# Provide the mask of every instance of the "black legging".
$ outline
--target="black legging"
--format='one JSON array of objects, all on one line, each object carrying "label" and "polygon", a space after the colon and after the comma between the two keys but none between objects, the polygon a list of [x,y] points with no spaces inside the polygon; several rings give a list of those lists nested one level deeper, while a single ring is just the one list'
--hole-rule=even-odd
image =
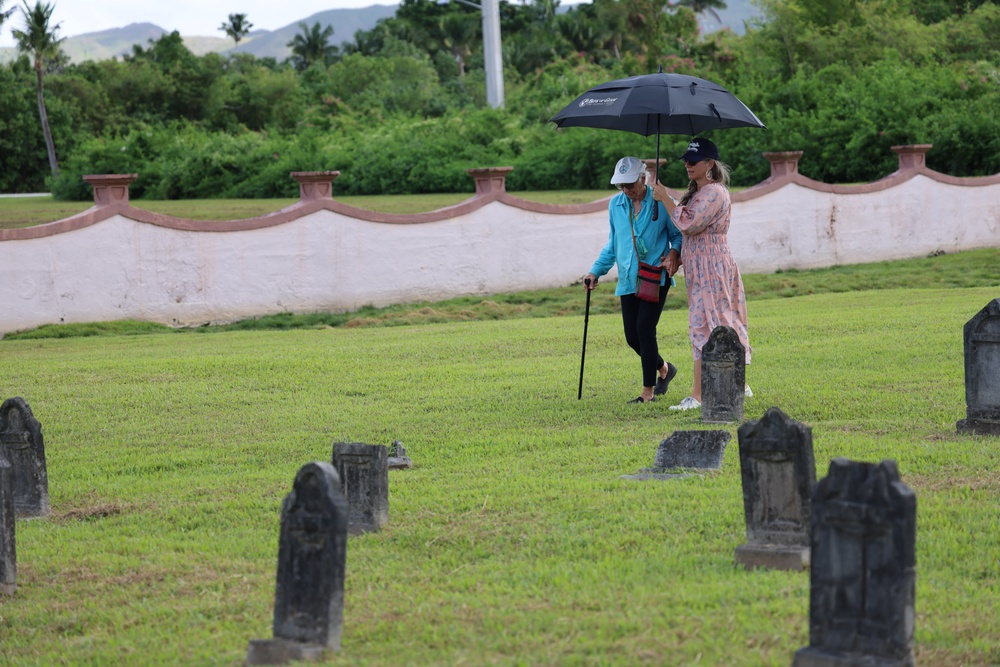
[{"label": "black legging", "polygon": [[622,317],[626,342],[640,357],[642,369],[644,387],[655,386],[659,368],[663,367],[664,361],[659,355],[656,337],[656,328],[670,287],[668,283],[660,288],[658,304],[638,299],[634,294],[620,296]]}]

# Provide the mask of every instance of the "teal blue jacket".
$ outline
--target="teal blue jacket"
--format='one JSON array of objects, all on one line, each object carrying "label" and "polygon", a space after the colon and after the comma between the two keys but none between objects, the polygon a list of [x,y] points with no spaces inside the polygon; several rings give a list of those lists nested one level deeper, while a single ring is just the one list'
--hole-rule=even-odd
[{"label": "teal blue jacket", "polygon": [[[625,193],[616,194],[609,202],[609,215],[610,231],[608,241],[589,271],[598,278],[606,274],[617,262],[618,268],[618,279],[615,295],[635,294],[637,288],[638,262],[643,261],[649,264],[658,265],[671,248],[680,253],[682,244],[682,235],[675,225],[662,204],[653,200],[651,187],[647,187],[642,207],[634,222],[636,242],[641,252],[644,246],[647,252],[644,258],[637,258],[630,229],[630,217],[631,201]],[[659,208],[658,220],[652,220],[653,204]],[[666,276],[665,271],[661,284],[665,284]],[[676,282],[670,277],[670,285]]]}]

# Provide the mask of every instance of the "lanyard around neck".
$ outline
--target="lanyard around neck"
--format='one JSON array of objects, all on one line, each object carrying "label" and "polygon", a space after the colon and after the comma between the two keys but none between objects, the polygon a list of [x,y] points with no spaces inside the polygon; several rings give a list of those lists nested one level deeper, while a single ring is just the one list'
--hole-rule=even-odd
[{"label": "lanyard around neck", "polygon": [[632,200],[629,197],[629,219],[631,235],[632,235],[633,245],[636,253],[636,257],[641,261],[645,261],[645,253],[641,254],[638,249],[637,244],[634,224],[635,220],[635,213]]}]

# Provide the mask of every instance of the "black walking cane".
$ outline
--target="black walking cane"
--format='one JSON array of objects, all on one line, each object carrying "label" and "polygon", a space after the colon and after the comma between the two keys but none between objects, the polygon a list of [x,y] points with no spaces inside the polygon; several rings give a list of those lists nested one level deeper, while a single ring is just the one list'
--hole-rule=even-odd
[{"label": "black walking cane", "polygon": [[590,303],[591,297],[590,280],[586,278],[585,283],[587,287],[586,294],[585,322],[583,340],[579,386],[578,395],[578,400],[582,399],[582,391],[587,333],[589,318]]}]

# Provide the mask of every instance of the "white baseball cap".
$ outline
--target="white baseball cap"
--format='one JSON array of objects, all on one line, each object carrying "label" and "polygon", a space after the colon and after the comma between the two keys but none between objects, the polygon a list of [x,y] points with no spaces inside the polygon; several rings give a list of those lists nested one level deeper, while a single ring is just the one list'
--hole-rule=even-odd
[{"label": "white baseball cap", "polygon": [[625,184],[631,184],[637,181],[646,171],[646,167],[645,163],[635,157],[628,156],[620,159],[616,165],[613,175],[610,182],[612,185]]}]

